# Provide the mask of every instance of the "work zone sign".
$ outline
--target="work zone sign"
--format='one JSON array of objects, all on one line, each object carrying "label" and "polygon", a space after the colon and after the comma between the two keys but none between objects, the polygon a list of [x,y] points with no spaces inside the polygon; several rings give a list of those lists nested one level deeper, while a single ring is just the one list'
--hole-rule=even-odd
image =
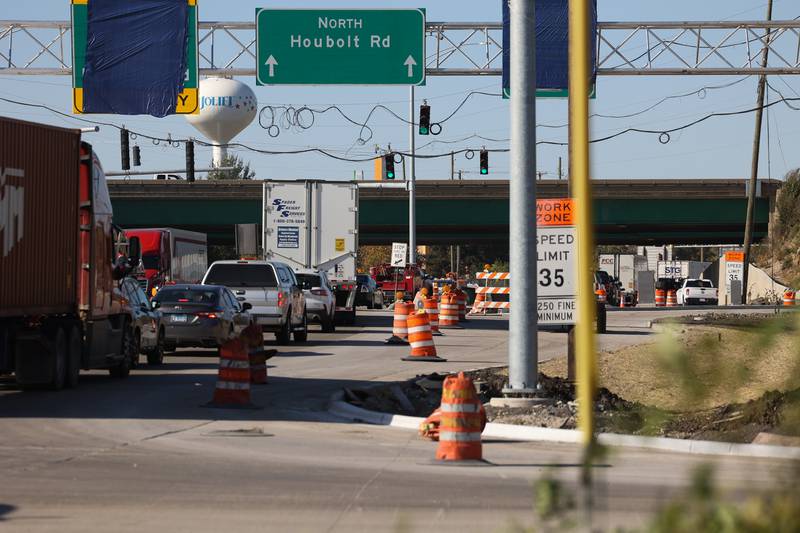
[{"label": "work zone sign", "polygon": [[537,232],[537,304],[539,325],[570,325],[575,323],[576,315],[576,275],[575,264],[577,251],[576,244],[576,231],[573,224],[574,206],[573,199],[538,199],[536,212]]}]

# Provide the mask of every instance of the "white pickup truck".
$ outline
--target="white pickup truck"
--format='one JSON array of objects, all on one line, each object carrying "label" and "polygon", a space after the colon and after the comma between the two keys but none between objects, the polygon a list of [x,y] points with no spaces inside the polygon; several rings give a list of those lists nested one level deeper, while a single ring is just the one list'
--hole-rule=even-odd
[{"label": "white pickup truck", "polygon": [[690,305],[695,304],[718,305],[718,294],[711,281],[703,279],[685,279],[682,285],[677,291],[677,301],[678,305]]}]

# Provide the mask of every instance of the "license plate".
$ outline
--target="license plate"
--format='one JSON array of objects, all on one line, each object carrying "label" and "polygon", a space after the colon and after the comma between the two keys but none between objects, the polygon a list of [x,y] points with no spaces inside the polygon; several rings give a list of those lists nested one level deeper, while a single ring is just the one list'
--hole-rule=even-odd
[{"label": "license plate", "polygon": [[705,298],[701,298],[700,297],[699,302],[704,303],[706,302],[706,299]]},{"label": "license plate", "polygon": [[182,323],[186,323],[188,319],[187,315],[172,315],[171,320],[173,322]]}]

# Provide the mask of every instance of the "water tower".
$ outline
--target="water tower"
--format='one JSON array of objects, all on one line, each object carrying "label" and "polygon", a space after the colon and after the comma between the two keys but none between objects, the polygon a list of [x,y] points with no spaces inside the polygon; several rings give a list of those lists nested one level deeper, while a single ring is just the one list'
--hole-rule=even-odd
[{"label": "water tower", "polygon": [[199,88],[200,98],[200,110],[198,115],[186,115],[188,122],[203,134],[213,145],[212,158],[214,167],[218,167],[227,154],[226,146],[220,146],[228,143],[254,120],[257,109],[257,101],[254,93],[248,85],[230,78],[213,77],[201,80]]}]

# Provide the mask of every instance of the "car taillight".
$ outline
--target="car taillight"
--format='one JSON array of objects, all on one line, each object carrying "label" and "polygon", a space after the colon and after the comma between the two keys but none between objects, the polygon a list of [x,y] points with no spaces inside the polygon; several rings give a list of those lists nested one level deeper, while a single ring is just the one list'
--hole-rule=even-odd
[{"label": "car taillight", "polygon": [[278,305],[279,307],[283,305],[285,296],[284,297],[284,293],[282,291],[278,291],[278,296],[277,294],[278,301]]},{"label": "car taillight", "polygon": [[322,289],[313,289],[309,292],[311,292],[311,294],[319,296],[324,296],[326,295],[326,291]]},{"label": "car taillight", "polygon": [[199,312],[195,314],[197,315],[196,316],[200,318],[205,318],[214,319],[219,318],[217,314],[213,312]]}]

